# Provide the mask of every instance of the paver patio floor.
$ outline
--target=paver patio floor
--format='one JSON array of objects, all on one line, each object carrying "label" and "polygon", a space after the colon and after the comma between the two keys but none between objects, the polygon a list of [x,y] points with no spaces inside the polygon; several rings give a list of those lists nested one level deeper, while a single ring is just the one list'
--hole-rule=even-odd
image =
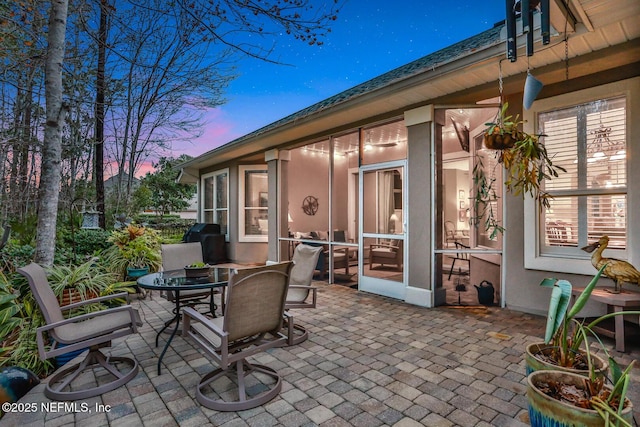
[{"label": "paver patio floor", "polygon": [[[528,342],[541,340],[545,318],[498,308],[423,308],[354,290],[344,286],[319,283],[318,309],[292,311],[298,321],[310,330],[310,339],[297,346],[274,349],[254,359],[278,370],[283,377],[283,388],[279,396],[263,406],[247,411],[223,413],[203,408],[194,398],[196,384],[202,375],[213,368],[208,360],[186,340],[177,335],[164,359],[162,375],[158,376],[156,365],[162,346],[155,348],[155,333],[170,316],[172,305],[155,293],[152,299],[135,300],[131,303],[140,309],[144,324],[137,334],[115,341],[111,353],[115,355],[133,354],[141,366],[138,376],[123,387],[99,397],[85,400],[87,411],[62,406],[59,410],[7,414],[0,423],[9,426],[199,426],[380,426],[522,426],[528,423],[523,351]],[[633,372],[631,398],[637,412],[640,407],[640,365]],[[627,354],[611,352],[625,364],[640,357],[640,343],[635,342]],[[20,402],[48,402],[41,383]],[[110,411],[96,409],[96,404],[110,406]]]}]

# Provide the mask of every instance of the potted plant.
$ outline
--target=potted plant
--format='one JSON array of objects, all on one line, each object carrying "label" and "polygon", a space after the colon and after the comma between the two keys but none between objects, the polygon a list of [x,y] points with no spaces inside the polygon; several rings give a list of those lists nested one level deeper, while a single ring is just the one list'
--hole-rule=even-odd
[{"label": "potted plant", "polygon": [[211,266],[202,262],[196,262],[198,263],[193,263],[184,267],[185,273],[186,278],[196,278],[205,277],[209,275]]},{"label": "potted plant", "polygon": [[105,295],[105,290],[112,287],[113,283],[117,282],[117,278],[113,273],[105,271],[96,264],[95,260],[90,260],[77,266],[69,265],[55,265],[48,269],[48,281],[61,306]]},{"label": "potted plant", "polygon": [[[498,163],[504,165],[506,177],[504,181],[507,191],[515,195],[522,195],[529,194],[540,204],[540,208],[549,208],[552,196],[547,192],[543,190],[543,181],[554,178],[559,176],[559,172],[567,172],[564,168],[555,164],[549,156],[545,146],[539,139],[545,135],[535,135],[526,133],[520,129],[523,123],[518,114],[514,117],[508,113],[508,103],[504,102],[494,121],[485,124],[484,139],[487,148],[501,151],[498,155]],[[488,179],[480,162],[474,167],[473,174],[474,185],[476,189],[474,200],[476,216],[471,222],[475,225],[484,220],[486,230],[492,230],[492,238],[499,232],[504,230],[498,223],[491,207],[497,198],[496,192],[494,188],[495,179]]]},{"label": "potted plant", "polygon": [[[540,285],[553,287],[549,305],[544,343],[535,343],[528,346],[526,352],[526,367],[528,378],[528,392],[530,418],[532,426],[560,425],[563,420],[569,425],[603,425],[603,419],[615,420],[623,425],[632,418],[631,402],[626,397],[626,391],[628,387],[630,366],[623,372],[592,329],[597,324],[616,315],[631,314],[640,314],[640,310],[606,314],[586,323],[575,318],[587,302],[604,269],[604,265],[577,298],[570,310],[571,284],[566,280],[544,279]],[[606,359],[594,355],[588,342],[589,336],[599,342]],[[604,385],[608,370],[612,376],[611,386]]]},{"label": "potted plant", "polygon": [[604,385],[604,379],[595,376],[585,377],[581,375],[559,371],[537,371],[530,374],[527,378],[527,396],[529,403],[529,411],[530,423],[532,427],[554,426],[622,426],[631,427],[633,422],[633,405],[626,395],[630,380],[629,371],[633,365],[633,361],[625,371],[613,377],[613,386]]},{"label": "potted plant", "polygon": [[[544,342],[529,344],[526,350],[526,364],[527,374],[533,371],[547,369],[562,370],[585,375],[589,375],[589,362],[593,363],[594,369],[603,376],[607,370],[607,361],[593,354],[589,358],[586,336],[590,336],[600,340],[592,329],[598,324],[617,315],[640,314],[640,311],[628,311],[609,313],[598,317],[585,324],[582,320],[576,319],[577,314],[584,308],[605,267],[604,265],[596,274],[575,301],[569,311],[569,305],[572,293],[571,283],[565,280],[545,279],[539,285],[553,288],[550,299]],[[601,346],[605,353],[605,347]]]},{"label": "potted plant", "polygon": [[160,242],[160,237],[156,231],[146,227],[133,224],[130,224],[125,228],[113,231],[109,239],[114,245],[105,252],[105,262],[111,270],[125,277],[129,277],[134,278],[146,274],[151,271],[157,271],[161,265]]}]

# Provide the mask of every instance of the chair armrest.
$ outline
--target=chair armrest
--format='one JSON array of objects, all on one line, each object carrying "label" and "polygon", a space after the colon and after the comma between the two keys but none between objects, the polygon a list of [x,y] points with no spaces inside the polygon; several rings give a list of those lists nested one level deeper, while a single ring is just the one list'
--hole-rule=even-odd
[{"label": "chair armrest", "polygon": [[182,309],[183,319],[183,335],[187,336],[186,335],[190,329],[191,323],[194,320],[199,323],[203,324],[206,328],[210,330],[217,335],[221,337],[226,337],[228,333],[218,328],[218,326],[210,322],[208,318],[196,310],[191,307],[186,307]]},{"label": "chair armrest", "polygon": [[123,305],[125,306],[116,307],[112,308],[84,314],[77,316],[65,319],[55,323],[47,324],[37,328],[38,330],[47,331],[63,325],[74,323],[96,317],[107,315],[115,312],[122,311],[129,311],[131,316],[132,323],[135,324],[137,320],[135,314],[135,309],[130,305]]},{"label": "chair armrest", "polygon": [[65,311],[91,304],[123,297],[128,301],[128,292],[123,292],[119,293],[90,299],[81,301],[64,306],[60,307],[61,311]]}]

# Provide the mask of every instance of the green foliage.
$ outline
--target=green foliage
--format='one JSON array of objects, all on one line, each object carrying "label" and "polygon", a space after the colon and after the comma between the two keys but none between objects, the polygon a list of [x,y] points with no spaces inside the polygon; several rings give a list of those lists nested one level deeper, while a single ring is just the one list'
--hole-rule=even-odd
[{"label": "green foliage", "polygon": [[152,209],[160,215],[170,214],[168,212],[182,210],[189,206],[189,201],[196,192],[196,186],[191,184],[181,184],[176,182],[179,171],[175,166],[189,159],[185,154],[176,159],[170,158],[161,158],[158,163],[154,164],[156,171],[152,173],[147,173],[142,179],[140,185],[136,190],[134,194],[134,200],[137,205],[144,209]]},{"label": "green foliage", "polygon": [[0,272],[0,366],[19,366],[30,370],[40,376],[44,376],[53,369],[53,364],[48,361],[42,361],[39,357],[36,339],[36,329],[44,324],[43,318],[35,303],[32,294],[28,292],[19,293],[12,286],[8,277]]},{"label": "green foliage", "polygon": [[108,240],[112,232],[100,229],[80,229],[75,234],[75,248],[76,254],[80,256],[93,255],[105,250],[113,245]]},{"label": "green foliage", "polygon": [[34,214],[27,217],[21,221],[9,221],[12,228],[11,239],[16,241],[18,245],[23,246],[28,245],[35,246],[35,242],[38,216]]},{"label": "green foliage", "polygon": [[127,267],[138,268],[149,267],[150,271],[157,271],[161,265],[160,245],[161,239],[157,232],[150,228],[131,224],[126,228],[112,232],[109,241],[114,244],[104,252],[104,262],[111,272],[118,274],[121,278],[125,276]]},{"label": "green foliage", "polygon": [[35,248],[31,245],[22,245],[13,240],[10,240],[0,253],[0,270],[6,273],[14,272],[18,267],[29,264],[33,259]]},{"label": "green foliage", "polygon": [[92,260],[90,260],[77,266],[69,265],[55,265],[48,270],[48,279],[53,291],[56,296],[61,296],[64,289],[75,289],[80,293],[83,299],[87,299],[87,295],[94,294],[100,295],[104,294],[104,290],[118,280],[113,273],[104,271]]}]

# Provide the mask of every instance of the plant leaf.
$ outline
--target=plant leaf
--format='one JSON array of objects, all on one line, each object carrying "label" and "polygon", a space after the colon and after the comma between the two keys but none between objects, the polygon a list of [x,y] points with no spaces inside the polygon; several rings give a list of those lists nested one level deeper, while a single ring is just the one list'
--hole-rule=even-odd
[{"label": "plant leaf", "polygon": [[[572,287],[570,282],[561,279],[554,283],[550,299],[545,334],[545,343],[549,343],[564,321],[570,300]],[[541,284],[543,286],[549,286],[548,281],[554,279],[544,279]]]},{"label": "plant leaf", "polygon": [[602,273],[606,267],[605,263],[599,270],[576,300],[573,306],[568,315],[569,318],[572,318],[578,314],[586,304]]}]

